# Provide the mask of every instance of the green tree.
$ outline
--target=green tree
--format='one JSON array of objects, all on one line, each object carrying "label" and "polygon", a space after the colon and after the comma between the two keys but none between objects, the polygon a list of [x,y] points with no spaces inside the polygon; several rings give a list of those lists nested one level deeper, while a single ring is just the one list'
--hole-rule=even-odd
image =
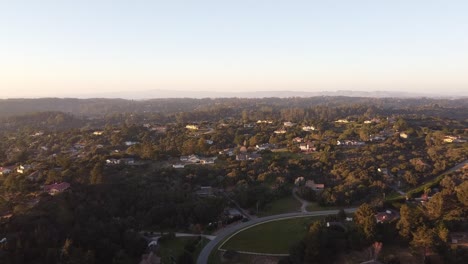
[{"label": "green tree", "polygon": [[432,248],[434,244],[434,233],[432,229],[430,229],[424,225],[423,226],[419,226],[416,231],[412,233],[413,235],[413,239],[410,244],[413,248],[417,249],[422,250],[423,259],[425,262],[425,257],[428,249]]},{"label": "green tree", "polygon": [[371,206],[369,204],[365,203],[359,207],[355,213],[355,219],[356,223],[361,230],[364,234],[367,239],[370,240],[374,239],[376,232],[376,224],[375,213]]},{"label": "green tree", "polygon": [[399,234],[404,238],[409,239],[411,234],[412,228],[412,227],[416,226],[415,223],[413,213],[409,206],[405,204],[401,206],[400,211],[400,218],[396,226],[399,231]]},{"label": "green tree", "polygon": [[457,197],[460,202],[466,206],[468,206],[468,181],[464,181],[463,183],[456,187],[456,191]]}]

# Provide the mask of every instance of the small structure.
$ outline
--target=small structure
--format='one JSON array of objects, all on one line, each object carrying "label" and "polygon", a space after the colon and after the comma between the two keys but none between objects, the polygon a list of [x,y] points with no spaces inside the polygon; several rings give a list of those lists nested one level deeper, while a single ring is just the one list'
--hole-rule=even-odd
[{"label": "small structure", "polygon": [[232,219],[233,218],[243,217],[242,216],[242,214],[238,209],[234,208],[230,208],[226,210],[225,213],[228,217]]},{"label": "small structure", "polygon": [[184,127],[190,130],[198,130],[199,128],[199,126],[193,124],[189,124]]},{"label": "small structure", "polygon": [[296,124],[291,122],[287,121],[289,122],[285,122],[282,124],[286,127],[291,127],[295,125]]},{"label": "small structure", "polygon": [[183,168],[186,166],[183,164],[173,164],[172,167],[178,169]]},{"label": "small structure", "polygon": [[227,148],[229,149],[225,149],[221,151],[219,151],[220,156],[221,155],[225,155],[232,156],[234,155],[234,149],[232,148]]},{"label": "small structure", "polygon": [[100,136],[105,132],[103,131],[94,131],[92,134],[96,136]]},{"label": "small structure", "polygon": [[299,145],[300,150],[303,151],[307,152],[311,151],[315,151],[316,149],[317,148],[313,147],[312,143],[308,142],[307,143],[303,143]]},{"label": "small structure", "polygon": [[23,174],[28,171],[32,169],[32,166],[27,164],[23,165],[18,166],[17,171],[18,173]]},{"label": "small structure", "polygon": [[7,167],[0,167],[0,175],[7,175],[11,173],[12,171],[12,169]]},{"label": "small structure", "polygon": [[125,144],[127,146],[132,146],[138,144],[139,144],[139,142],[131,141],[126,141]]},{"label": "small structure", "polygon": [[199,190],[197,191],[196,192],[197,195],[202,197],[213,196],[213,188],[210,186],[201,186]]},{"label": "small structure", "polygon": [[274,121],[266,120],[259,120],[258,119],[257,124],[272,124],[273,122]]},{"label": "small structure", "polygon": [[345,119],[340,119],[336,121],[334,122],[336,123],[349,123],[349,121]]},{"label": "small structure", "polygon": [[399,213],[395,211],[391,210],[387,210],[384,212],[380,212],[375,215],[376,221],[378,223],[385,223],[393,221],[399,218]]},{"label": "small structure", "polygon": [[214,164],[214,163],[217,158],[218,157],[209,157],[207,158],[201,158],[199,162],[201,163],[199,164]]},{"label": "small structure", "polygon": [[453,232],[455,233],[450,233],[451,244],[454,245],[466,248],[468,248],[468,232]]},{"label": "small structure", "polygon": [[260,151],[262,150],[273,149],[275,148],[275,145],[267,143],[264,144],[256,145],[256,149]]},{"label": "small structure", "polygon": [[317,129],[313,126],[303,126],[302,129],[303,131],[308,132],[314,131]]},{"label": "small structure", "polygon": [[315,191],[322,190],[325,188],[324,184],[317,184],[312,180],[307,180],[305,184],[305,186],[310,188]]},{"label": "small structure", "polygon": [[200,158],[196,155],[192,154],[193,155],[186,156],[182,156],[180,157],[180,161],[190,163],[198,163],[200,162]]},{"label": "small structure", "polygon": [[280,128],[282,129],[276,130],[273,132],[276,134],[285,134],[287,132],[284,128]]},{"label": "small structure", "polygon": [[51,195],[55,195],[64,191],[70,188],[70,184],[66,182],[62,182],[60,183],[56,183],[49,185],[45,185],[44,188],[44,192],[46,192],[50,194]]},{"label": "small structure", "polygon": [[256,153],[243,153],[236,155],[236,160],[239,161],[251,161],[261,157],[261,155]]},{"label": "small structure", "polygon": [[403,132],[402,132],[399,134],[400,138],[407,139],[409,136],[407,133]]}]

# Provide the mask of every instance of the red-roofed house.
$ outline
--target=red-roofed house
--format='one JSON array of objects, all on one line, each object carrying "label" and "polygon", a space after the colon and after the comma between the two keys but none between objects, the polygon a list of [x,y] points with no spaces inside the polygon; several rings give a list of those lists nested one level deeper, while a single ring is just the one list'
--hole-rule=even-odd
[{"label": "red-roofed house", "polygon": [[54,195],[62,192],[66,190],[70,187],[70,184],[66,182],[61,182],[63,183],[56,183],[49,185],[45,185],[44,188],[44,192],[48,192],[49,194]]}]

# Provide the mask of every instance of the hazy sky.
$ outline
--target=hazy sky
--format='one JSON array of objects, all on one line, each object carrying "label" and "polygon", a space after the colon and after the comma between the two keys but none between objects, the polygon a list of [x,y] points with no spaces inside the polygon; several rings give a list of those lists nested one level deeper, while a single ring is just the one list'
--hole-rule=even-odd
[{"label": "hazy sky", "polygon": [[168,0],[111,0],[0,0],[0,97],[39,96],[64,96],[68,94],[90,94],[99,92],[162,89],[191,90],[220,90],[241,91],[264,90],[330,91],[341,90],[379,90],[440,93],[468,95],[468,1],[464,0],[370,0],[366,1],[352,0],[303,0],[229,0],[192,0],[188,1]]}]

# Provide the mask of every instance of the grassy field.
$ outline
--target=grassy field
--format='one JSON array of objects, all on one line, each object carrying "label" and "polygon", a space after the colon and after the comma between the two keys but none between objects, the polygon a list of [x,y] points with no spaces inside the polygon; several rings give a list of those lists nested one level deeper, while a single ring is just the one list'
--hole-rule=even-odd
[{"label": "grassy field", "polygon": [[[159,254],[161,258],[162,263],[172,263],[171,257],[176,260],[184,252],[184,248],[186,244],[197,239],[196,237],[183,237],[181,238],[176,238],[165,241],[160,244],[160,250]],[[193,258],[195,261],[203,247],[210,241],[208,239],[202,238],[200,242],[196,248],[193,254]]]},{"label": "grassy field", "polygon": [[266,205],[264,209],[261,211],[259,211],[258,216],[261,217],[279,214],[286,213],[294,212],[298,212],[300,209],[301,203],[294,198],[295,197],[289,196],[274,201],[271,203]]},{"label": "grassy field", "polygon": [[309,224],[313,221],[321,219],[324,217],[320,216],[318,217],[313,217],[295,218],[265,223],[245,230],[239,233],[227,241],[222,247],[222,249],[240,251],[277,254],[287,254],[290,246],[301,239],[307,232]]}]

